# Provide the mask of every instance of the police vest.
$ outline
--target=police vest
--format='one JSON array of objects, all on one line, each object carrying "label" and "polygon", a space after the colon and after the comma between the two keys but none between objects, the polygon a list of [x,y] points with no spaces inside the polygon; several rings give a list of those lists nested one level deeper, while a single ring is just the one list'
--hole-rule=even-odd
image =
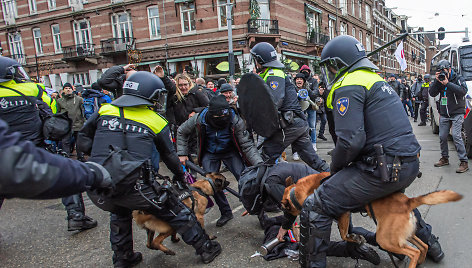
[{"label": "police vest", "polygon": [[327,107],[333,110],[333,99],[335,90],[341,87],[351,85],[357,85],[365,87],[369,91],[375,83],[380,81],[384,81],[380,76],[376,74],[369,70],[364,69],[360,69],[353,72],[348,72],[336,81],[329,93],[327,100]]},{"label": "police vest", "polygon": [[[0,85],[5,87],[0,87],[0,118],[1,118],[8,123],[10,132],[20,132],[23,140],[28,140],[32,141],[36,144],[42,143],[42,123],[39,115],[39,111],[35,102],[35,99],[41,99],[43,92],[35,83],[17,83],[13,80],[11,80],[6,82],[0,83]],[[25,99],[23,96],[7,88],[15,89],[30,98]]]},{"label": "police vest", "polygon": [[430,83],[423,83],[421,87],[424,88],[424,87],[428,87],[429,88],[430,87]]},{"label": "police vest", "polygon": [[109,149],[110,145],[123,148],[124,144],[124,138],[123,127],[126,131],[126,139],[129,153],[139,160],[146,160],[151,158],[152,150],[154,146],[154,137],[160,133],[167,124],[167,120],[145,106],[127,107],[123,107],[125,122],[125,126],[121,125],[119,107],[109,104],[103,104],[98,112],[99,116],[93,144],[91,156],[92,161],[99,161],[105,159],[109,154]]},{"label": "police vest", "polygon": [[286,75],[285,74],[282,70],[278,69],[272,69],[268,68],[265,72],[260,75],[266,83],[267,81],[267,80],[270,76],[274,76],[279,77],[285,79]]}]

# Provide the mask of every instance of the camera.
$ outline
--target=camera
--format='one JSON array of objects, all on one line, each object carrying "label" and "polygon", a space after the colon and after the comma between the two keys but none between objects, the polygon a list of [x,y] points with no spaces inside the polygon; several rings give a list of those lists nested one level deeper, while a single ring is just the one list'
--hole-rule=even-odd
[{"label": "camera", "polygon": [[444,81],[448,75],[447,72],[446,73],[443,69],[442,72],[441,70],[438,76],[438,80],[440,81]]}]

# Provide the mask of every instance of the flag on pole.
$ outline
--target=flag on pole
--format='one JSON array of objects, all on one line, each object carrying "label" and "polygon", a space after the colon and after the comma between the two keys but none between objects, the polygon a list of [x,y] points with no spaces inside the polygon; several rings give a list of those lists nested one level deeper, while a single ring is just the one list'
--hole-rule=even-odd
[{"label": "flag on pole", "polygon": [[395,56],[400,65],[401,69],[401,71],[403,71],[407,68],[407,64],[404,53],[403,45],[403,41],[401,41],[397,48],[395,52]]}]

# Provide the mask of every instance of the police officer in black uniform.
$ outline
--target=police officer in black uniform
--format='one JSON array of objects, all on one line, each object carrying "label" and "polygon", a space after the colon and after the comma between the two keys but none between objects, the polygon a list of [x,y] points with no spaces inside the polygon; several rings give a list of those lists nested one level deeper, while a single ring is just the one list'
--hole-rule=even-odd
[{"label": "police officer in black uniform", "polygon": [[329,165],[317,155],[310,140],[308,124],[299,104],[296,89],[282,69],[285,66],[278,60],[276,51],[272,45],[266,42],[262,42],[257,44],[251,49],[251,53],[256,65],[257,72],[267,84],[270,88],[275,101],[275,104],[278,109],[282,128],[275,132],[271,137],[267,137],[262,146],[262,153],[263,157],[270,162],[274,162],[289,145],[292,145],[292,149],[297,152],[302,160],[315,170],[322,171],[329,171]]},{"label": "police officer in black uniform", "polygon": [[[135,72],[124,83],[123,90],[124,94],[109,105],[102,106],[99,111],[91,116],[79,133],[78,144],[79,150],[91,155],[90,161],[102,163],[109,154],[110,145],[121,148],[127,148],[128,153],[138,160],[147,160],[151,158],[153,143],[158,150],[161,158],[167,166],[175,175],[173,181],[183,183],[184,174],[170,137],[169,127],[166,120],[149,108],[159,101],[165,101],[165,97],[158,98],[166,92],[163,82],[155,75],[149,72]],[[136,186],[137,180],[142,180],[142,176],[135,172],[128,176],[124,183],[118,184],[114,194],[108,198],[101,197],[93,194],[89,194],[93,202],[102,209],[111,212],[110,225],[110,239],[114,253],[113,262],[115,267],[130,267],[138,263],[143,259],[141,253],[133,251],[132,228],[132,210],[142,210],[155,216],[169,223],[182,237],[185,242],[193,246],[201,257],[204,263],[210,263],[221,251],[221,246],[215,241],[211,241],[190,210],[178,200],[171,198],[172,204],[168,203],[159,208],[148,200],[158,200],[159,196],[151,186],[149,181],[140,182],[140,192]],[[122,126],[119,120],[123,120],[126,126]]]},{"label": "police officer in black uniform", "polygon": [[[418,155],[420,148],[398,96],[388,84],[373,71],[378,68],[367,59],[365,49],[359,41],[350,36],[338,36],[327,43],[322,52],[320,65],[327,86],[331,89],[327,103],[328,107],[333,107],[336,132],[338,139],[332,155],[331,171],[334,175],[320,186],[304,203],[300,217],[301,221],[301,239],[300,262],[303,267],[326,267],[326,252],[330,239],[332,221],[345,212],[357,209],[374,200],[398,191],[402,191],[412,183],[419,173],[419,162]],[[431,234],[431,227],[422,220],[419,212],[415,209],[417,224],[416,235],[429,246],[428,255],[435,261],[441,260],[444,256],[436,237]],[[377,156],[384,156],[388,165],[395,164],[401,166],[401,170],[388,170],[381,176],[382,169],[377,165],[378,160]]]}]

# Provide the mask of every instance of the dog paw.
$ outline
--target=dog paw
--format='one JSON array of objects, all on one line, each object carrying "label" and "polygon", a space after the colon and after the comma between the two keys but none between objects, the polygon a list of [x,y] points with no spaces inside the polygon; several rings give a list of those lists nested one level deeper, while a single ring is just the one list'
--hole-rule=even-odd
[{"label": "dog paw", "polygon": [[173,251],[171,250],[167,250],[163,252],[167,255],[175,255],[177,254]]},{"label": "dog paw", "polygon": [[175,237],[173,236],[172,235],[171,240],[174,244],[175,243],[179,242],[180,240],[181,239],[176,236]]},{"label": "dog paw", "polygon": [[361,235],[357,234],[354,234],[350,233],[352,234],[347,234],[346,236],[349,240],[358,244],[366,243],[366,239]]},{"label": "dog paw", "polygon": [[212,235],[210,236],[209,237],[210,240],[214,240],[218,237],[213,235]]}]

